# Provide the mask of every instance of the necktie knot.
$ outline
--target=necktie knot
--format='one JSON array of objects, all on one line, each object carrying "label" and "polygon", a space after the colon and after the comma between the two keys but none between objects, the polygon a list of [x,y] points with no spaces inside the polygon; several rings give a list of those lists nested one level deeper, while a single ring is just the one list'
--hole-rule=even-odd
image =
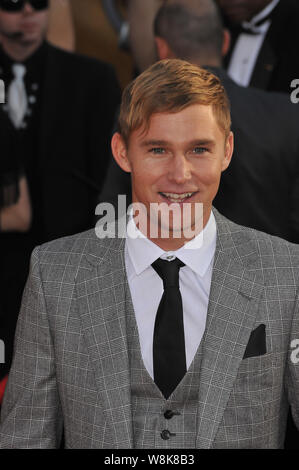
[{"label": "necktie knot", "polygon": [[179,271],[181,267],[185,266],[185,264],[177,258],[171,261],[164,260],[159,257],[152,265],[152,266],[163,281],[164,289],[172,287],[179,288]]},{"label": "necktie knot", "polygon": [[14,76],[17,79],[23,79],[24,76],[26,72],[26,69],[24,65],[20,64],[13,64],[12,69]]}]

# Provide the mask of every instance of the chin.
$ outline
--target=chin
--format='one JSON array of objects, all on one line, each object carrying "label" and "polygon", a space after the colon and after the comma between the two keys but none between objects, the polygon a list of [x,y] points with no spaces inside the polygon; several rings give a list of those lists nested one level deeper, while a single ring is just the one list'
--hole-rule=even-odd
[{"label": "chin", "polygon": [[250,21],[248,20],[250,19],[248,13],[243,10],[237,10],[236,8],[236,10],[228,12],[227,16],[230,22],[235,24],[239,24],[246,21]]},{"label": "chin", "polygon": [[23,29],[23,37],[25,41],[36,41],[40,40],[41,36],[41,34],[38,28],[34,27],[26,29]]},{"label": "chin", "polygon": [[230,16],[229,19],[230,22],[237,25],[247,21],[249,20],[248,17],[240,16]]},{"label": "chin", "polygon": [[23,45],[24,45],[28,46],[36,44],[40,42],[40,40],[39,36],[31,34],[27,34],[23,36],[22,41]]}]

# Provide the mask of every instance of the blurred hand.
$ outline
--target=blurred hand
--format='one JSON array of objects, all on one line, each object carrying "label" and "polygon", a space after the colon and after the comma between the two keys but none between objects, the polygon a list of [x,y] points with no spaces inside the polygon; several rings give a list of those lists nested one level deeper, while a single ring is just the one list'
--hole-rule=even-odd
[{"label": "blurred hand", "polygon": [[14,204],[1,210],[0,211],[0,230],[4,232],[11,231],[15,231],[24,232],[28,231],[31,225],[32,216],[31,205],[29,196],[29,192],[27,182],[25,177],[21,177],[19,185],[20,191],[20,195],[18,201]]}]

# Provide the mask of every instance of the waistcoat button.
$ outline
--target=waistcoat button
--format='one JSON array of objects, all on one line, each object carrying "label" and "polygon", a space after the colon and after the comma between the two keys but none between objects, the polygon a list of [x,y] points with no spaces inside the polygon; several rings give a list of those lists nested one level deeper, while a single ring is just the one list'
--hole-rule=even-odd
[{"label": "waistcoat button", "polygon": [[164,440],[168,440],[170,437],[171,433],[167,430],[163,430],[161,433],[161,438]]},{"label": "waistcoat button", "polygon": [[174,416],[174,412],[171,410],[166,410],[164,414],[165,419],[169,420],[170,419]]}]

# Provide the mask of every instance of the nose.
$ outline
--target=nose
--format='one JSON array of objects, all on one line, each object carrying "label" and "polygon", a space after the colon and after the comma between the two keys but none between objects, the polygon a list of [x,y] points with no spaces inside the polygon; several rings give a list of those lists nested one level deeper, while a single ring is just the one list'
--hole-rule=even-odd
[{"label": "nose", "polygon": [[189,180],[191,179],[192,174],[191,167],[191,163],[186,159],[185,155],[181,154],[176,154],[171,164],[171,165],[169,173],[169,179],[174,182],[178,184],[183,184]]},{"label": "nose", "polygon": [[35,11],[31,4],[27,1],[26,1],[23,8],[23,13],[30,14]]}]

